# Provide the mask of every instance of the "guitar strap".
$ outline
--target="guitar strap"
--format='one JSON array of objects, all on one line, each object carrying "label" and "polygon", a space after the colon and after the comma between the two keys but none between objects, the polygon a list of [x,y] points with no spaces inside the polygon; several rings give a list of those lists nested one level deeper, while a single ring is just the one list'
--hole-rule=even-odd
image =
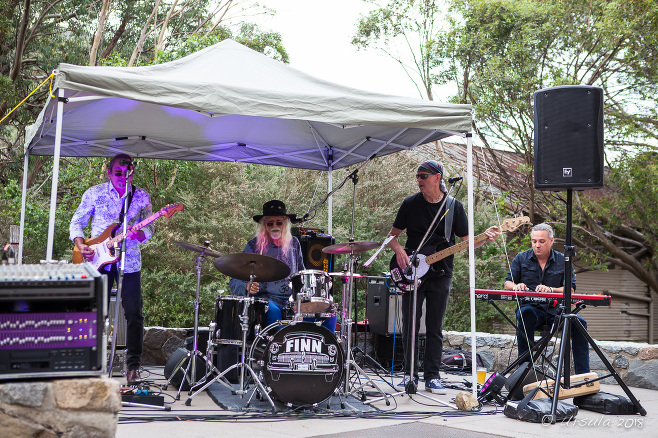
[{"label": "guitar strap", "polygon": [[453,222],[454,214],[455,197],[449,196],[446,202],[446,207],[448,211],[445,217],[445,239],[449,243],[451,234]]}]

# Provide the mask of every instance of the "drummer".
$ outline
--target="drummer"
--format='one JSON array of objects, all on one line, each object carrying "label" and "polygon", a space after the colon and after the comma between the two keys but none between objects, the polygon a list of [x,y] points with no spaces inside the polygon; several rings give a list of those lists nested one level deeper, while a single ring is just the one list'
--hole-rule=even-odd
[{"label": "drummer", "polygon": [[[254,253],[275,258],[282,261],[288,265],[291,275],[305,269],[301,247],[299,240],[291,234],[291,219],[296,219],[296,215],[286,213],[286,205],[280,200],[270,200],[263,205],[263,214],[252,217],[258,224],[256,236],[247,242],[243,252],[248,253]],[[269,305],[265,318],[266,326],[283,319],[283,310],[286,306],[292,293],[290,286],[290,275],[284,279],[270,282],[252,282],[249,292],[249,296],[268,299]],[[246,290],[248,282],[231,277],[229,284],[232,293],[241,296],[247,296]],[[324,319],[322,324],[334,334],[337,317],[334,313],[332,316]]]}]

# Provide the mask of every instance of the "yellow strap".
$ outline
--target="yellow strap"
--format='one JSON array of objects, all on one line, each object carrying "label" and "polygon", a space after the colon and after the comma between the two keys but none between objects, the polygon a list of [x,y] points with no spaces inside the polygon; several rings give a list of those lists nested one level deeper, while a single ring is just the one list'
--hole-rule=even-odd
[{"label": "yellow strap", "polygon": [[52,80],[54,77],[55,73],[53,72],[26,97],[15,107],[1,119],[0,118],[0,123],[1,123],[13,112],[19,107],[33,94],[42,86],[48,81],[50,80],[50,85],[49,92],[51,96],[51,97],[55,97],[52,93]]}]

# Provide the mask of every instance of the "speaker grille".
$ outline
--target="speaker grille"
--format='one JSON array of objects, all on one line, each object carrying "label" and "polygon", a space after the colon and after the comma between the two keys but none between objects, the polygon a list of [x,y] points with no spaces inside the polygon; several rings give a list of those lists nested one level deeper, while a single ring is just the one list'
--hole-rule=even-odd
[{"label": "speaker grille", "polygon": [[534,157],[535,187],[541,190],[570,189],[584,190],[603,187],[603,164],[604,160],[603,141],[603,90],[597,87],[583,86],[563,86],[539,90],[534,93],[535,111],[535,153]]},{"label": "speaker grille", "polygon": [[329,272],[333,271],[334,261],[332,255],[322,252],[322,249],[333,244],[335,240],[329,235],[323,234],[321,230],[313,231],[309,231],[305,229],[293,228],[291,231],[293,236],[297,237],[300,242],[305,268]]}]

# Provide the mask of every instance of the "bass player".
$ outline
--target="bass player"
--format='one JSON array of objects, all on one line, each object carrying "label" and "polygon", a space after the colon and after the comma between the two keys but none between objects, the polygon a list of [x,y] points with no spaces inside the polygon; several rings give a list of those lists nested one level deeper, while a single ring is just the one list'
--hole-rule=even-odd
[{"label": "bass player", "polygon": [[[132,181],[134,166],[132,158],[126,154],[118,154],[111,159],[107,171],[109,181],[89,188],[84,192],[81,201],[70,222],[69,230],[70,236],[86,261],[91,261],[94,257],[94,250],[85,243],[83,230],[91,220],[91,236],[98,236],[115,223],[123,223],[124,197],[128,184]],[[125,265],[121,298],[127,324],[126,353],[127,385],[135,385],[141,381],[140,372],[143,336],[143,326],[141,278],[141,257],[140,246],[150,238],[155,230],[153,224],[149,224],[134,232],[128,232],[126,237]],[[127,224],[135,224],[152,215],[152,207],[149,195],[144,189],[130,185],[132,189],[128,195]],[[117,263],[109,263],[99,270],[108,276],[108,298],[111,289],[118,277]]]},{"label": "bass player", "polygon": [[[405,375],[403,381],[397,386],[406,387],[413,377],[414,389],[418,383],[418,336],[423,302],[426,301],[426,340],[424,360],[424,372],[425,390],[437,394],[446,394],[446,390],[440,380],[440,369],[443,341],[443,324],[450,291],[453,267],[453,256],[449,256],[432,265],[430,269],[423,277],[417,292],[414,349],[414,375],[410,377],[411,370],[410,317],[412,306],[411,293],[405,293],[402,298],[403,344]],[[416,176],[420,192],[404,199],[388,236],[395,236],[388,244],[395,253],[395,258],[400,269],[405,269],[409,263],[409,257],[406,248],[411,252],[417,248],[433,220],[447,191],[443,178],[444,170],[442,165],[433,159],[422,163],[418,168]],[[429,236],[425,245],[433,250],[439,245],[455,245],[455,236],[459,236],[462,241],[468,239],[468,226],[466,214],[462,204],[451,196],[442,209],[448,209],[450,214],[440,221],[434,232]],[[501,235],[498,227],[490,227],[485,233],[487,239],[475,243],[475,247],[480,247],[486,240],[493,241]],[[398,241],[398,237],[405,229],[407,233],[407,240],[404,248]],[[447,228],[445,222],[452,223]]]}]

